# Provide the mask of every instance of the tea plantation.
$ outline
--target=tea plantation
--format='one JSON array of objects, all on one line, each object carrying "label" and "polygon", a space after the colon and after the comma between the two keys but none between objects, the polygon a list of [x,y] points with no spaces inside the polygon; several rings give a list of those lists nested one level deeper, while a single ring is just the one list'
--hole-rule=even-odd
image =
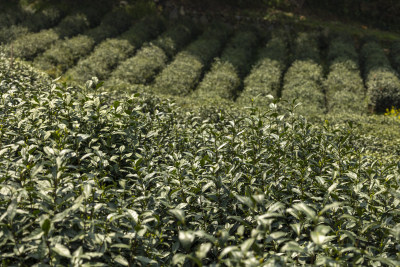
[{"label": "tea plantation", "polygon": [[[7,10],[0,14],[0,39],[3,44],[0,53],[0,261],[2,266],[362,266],[400,266],[400,172],[398,140],[400,95],[400,44],[321,30],[299,30],[295,27],[234,24],[218,21],[202,24],[185,17],[172,21],[161,16],[135,17],[124,8],[98,10],[99,17],[84,9],[67,13],[49,7],[30,15],[21,10],[10,16]],[[393,107],[386,115],[378,115]]]}]

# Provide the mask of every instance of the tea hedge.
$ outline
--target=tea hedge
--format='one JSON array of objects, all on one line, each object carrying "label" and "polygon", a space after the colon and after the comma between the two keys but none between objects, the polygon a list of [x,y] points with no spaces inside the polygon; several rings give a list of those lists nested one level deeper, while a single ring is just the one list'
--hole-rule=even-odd
[{"label": "tea hedge", "polygon": [[364,44],[361,50],[361,56],[363,64],[363,72],[367,90],[367,95],[372,109],[377,112],[384,112],[388,108],[393,106],[400,107],[400,81],[395,71],[392,67],[383,49],[378,43],[372,41]]},{"label": "tea hedge", "polygon": [[58,24],[60,21],[65,15],[63,11],[55,7],[48,7],[43,9],[35,11],[29,12],[25,15],[23,19],[19,25],[28,28],[30,32],[37,32],[43,29],[47,29],[52,27]]},{"label": "tea hedge", "polygon": [[29,33],[26,35],[20,37],[15,40],[8,46],[12,49],[15,56],[27,60],[32,60],[39,54],[43,52],[50,47],[53,43],[59,39],[58,35],[53,29],[43,30],[37,33]]},{"label": "tea hedge", "polygon": [[249,75],[244,79],[244,89],[237,100],[238,103],[249,105],[252,101],[256,104],[261,105],[265,105],[268,103],[266,96],[270,95],[277,97],[280,92],[281,80],[288,61],[288,41],[283,37],[276,36],[271,38],[263,48],[259,51],[258,58]]},{"label": "tea hedge", "polygon": [[118,8],[113,10],[105,15],[98,27],[89,30],[84,34],[92,38],[97,44],[107,38],[115,37],[129,29],[132,24],[134,20],[132,18],[126,10],[122,8]]},{"label": "tea hedge", "polygon": [[365,155],[363,142],[351,127],[313,126],[291,112],[280,116],[275,103],[265,112],[254,109],[245,114],[211,108],[202,112],[181,113],[171,103],[147,96],[123,98],[113,101],[114,97],[100,93],[96,80],[91,80],[82,88],[68,88],[50,81],[33,70],[16,62],[10,69],[10,62],[0,54],[0,180],[0,259],[3,266],[43,265],[54,266],[196,266],[272,266],[316,265],[337,266],[357,265],[370,266],[399,266],[400,221],[399,166],[396,162],[380,163]]},{"label": "tea hedge", "polygon": [[[76,64],[79,59],[84,57],[90,53],[96,44],[108,37],[113,37],[117,35],[128,28],[131,20],[125,11],[117,10],[106,15],[101,22],[100,25],[87,31],[83,34],[72,38],[58,41],[42,54],[35,58],[33,65],[45,71],[53,77],[59,76]],[[114,22],[110,19],[115,17],[120,18]]]},{"label": "tea hedge", "polygon": [[[4,19],[0,23],[0,44],[6,44],[20,37],[32,32],[36,32],[42,29],[46,29],[51,27],[57,24],[60,20],[62,16],[61,12],[57,9],[53,8],[48,8],[34,13],[32,12],[25,12],[17,8],[11,10],[7,10],[6,14],[0,15]],[[11,16],[15,19],[10,19]]]},{"label": "tea hedge", "polygon": [[54,44],[47,50],[42,54],[35,58],[34,62],[34,66],[45,71],[49,74],[54,78],[61,75],[67,70],[75,65],[78,60],[91,52],[95,45],[94,40],[89,37],[85,35],[80,35],[69,39],[59,40]]},{"label": "tea hedge", "polygon": [[174,59],[155,79],[154,86],[150,87],[152,91],[169,95],[187,95],[194,89],[200,80],[203,73],[213,57],[217,56],[230,33],[231,29],[226,24],[214,24],[207,29],[201,36],[182,51],[176,55]]},{"label": "tea hedge", "polygon": [[182,25],[174,26],[157,39],[145,45],[132,57],[121,63],[111,75],[110,79],[105,85],[115,85],[123,83],[134,84],[148,84],[155,76],[159,72],[165,67],[167,62],[185,45],[190,41],[193,36],[194,29],[194,25],[188,24]]},{"label": "tea hedge", "polygon": [[301,32],[297,34],[297,35],[294,41],[293,48],[293,60],[297,60],[304,61],[310,60],[316,62],[321,62],[320,54],[320,50],[319,49],[320,43],[319,39],[321,38],[319,32]]},{"label": "tea hedge", "polygon": [[5,8],[0,11],[0,26],[1,28],[5,28],[9,27],[13,25],[16,25],[24,21],[24,16],[25,18],[26,14],[22,9],[18,8]]},{"label": "tea hedge", "polygon": [[66,74],[67,77],[71,77],[75,82],[84,82],[94,76],[102,80],[106,80],[117,65],[133,55],[136,50],[145,42],[153,38],[162,30],[163,25],[159,18],[147,18],[136,23],[127,31],[117,38],[108,39],[100,43],[89,56],[80,60],[79,61],[76,66],[69,70]]},{"label": "tea hedge", "polygon": [[323,84],[326,93],[327,107],[328,112],[336,113],[341,112],[357,113],[360,114],[366,111],[366,104],[364,84],[361,76],[358,61],[358,55],[355,49],[353,41],[345,37],[337,37],[331,41],[328,50],[328,55],[329,73]]},{"label": "tea hedge", "polygon": [[194,93],[195,96],[215,98],[216,96],[224,99],[233,100],[235,99],[242,84],[241,80],[249,70],[253,54],[252,52],[256,46],[258,41],[258,38],[256,34],[250,30],[238,31],[233,38],[229,41],[220,58],[217,58],[215,62],[213,63],[210,71],[206,73],[203,79]]},{"label": "tea hedge", "polygon": [[300,33],[295,41],[294,48],[294,61],[288,70],[284,77],[284,82],[282,92],[282,98],[287,101],[291,102],[295,99],[302,103],[299,109],[300,112],[312,116],[324,113],[325,111],[324,94],[322,90],[321,85],[323,78],[323,69],[320,63],[319,47],[317,38],[314,34],[304,33]]},{"label": "tea hedge", "polygon": [[30,33],[28,27],[26,27],[18,25],[11,25],[13,26],[5,27],[0,27],[0,45],[9,43],[14,40],[29,33]]},{"label": "tea hedge", "polygon": [[57,27],[50,29],[41,31],[37,33],[31,33],[16,39],[10,45],[14,51],[15,56],[27,60],[32,60],[39,54],[50,48],[53,43],[58,40],[66,37],[70,37],[79,33],[80,33],[89,28],[90,24],[86,16],[80,13],[78,14],[70,15],[66,17],[59,23]]}]

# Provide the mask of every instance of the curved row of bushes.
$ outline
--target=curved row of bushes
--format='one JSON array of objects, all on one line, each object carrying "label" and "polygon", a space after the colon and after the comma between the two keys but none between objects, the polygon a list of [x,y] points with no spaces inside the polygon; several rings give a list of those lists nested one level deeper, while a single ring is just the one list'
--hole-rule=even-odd
[{"label": "curved row of bushes", "polygon": [[252,30],[244,30],[236,33],[234,37],[229,41],[220,58],[217,58],[211,67],[210,71],[206,73],[203,79],[194,93],[195,96],[211,98],[219,97],[224,99],[233,100],[237,96],[238,92],[237,92],[242,83],[242,79],[249,70],[253,54],[252,51],[256,47],[258,39],[257,35]]},{"label": "curved row of bushes", "polygon": [[363,81],[361,76],[358,62],[359,58],[354,46],[354,42],[350,39],[343,37],[337,37],[330,42],[327,58],[329,66],[329,73],[323,84],[326,94],[328,112],[338,113],[339,112],[356,113],[360,114],[366,111],[365,91]]},{"label": "curved row of bushes", "polygon": [[125,83],[132,84],[147,84],[154,78],[156,74],[164,68],[169,60],[185,45],[192,39],[195,31],[195,26],[189,22],[173,26],[161,36],[155,40],[145,45],[132,57],[123,62],[115,69],[106,85],[113,85]]},{"label": "curved row of bushes", "polygon": [[300,33],[295,41],[294,48],[294,61],[288,70],[284,77],[284,81],[282,93],[282,99],[291,102],[296,99],[303,104],[298,109],[302,113],[313,115],[325,112],[325,100],[321,85],[323,78],[323,69],[320,64],[320,60],[318,39],[316,35],[308,33]]},{"label": "curved row of bushes", "polygon": [[52,44],[59,40],[64,38],[73,36],[79,33],[81,33],[90,28],[91,22],[85,14],[81,13],[75,13],[77,14],[70,15],[66,17],[54,28],[46,30],[43,30],[37,33],[31,33],[20,37],[15,40],[9,45],[14,51],[15,56],[21,58],[25,60],[32,60],[39,54],[50,48]]},{"label": "curved row of bushes", "polygon": [[268,94],[277,97],[280,89],[282,76],[287,64],[288,58],[288,43],[286,39],[278,34],[278,36],[273,36],[259,52],[257,61],[253,67],[249,75],[244,79],[244,90],[236,101],[245,105],[253,101],[253,102],[260,105],[264,105],[267,103],[265,98]]},{"label": "curved row of bushes", "polygon": [[133,25],[130,29],[117,38],[108,39],[100,43],[89,56],[79,61],[75,67],[66,72],[66,76],[71,78],[77,82],[84,82],[94,76],[102,80],[106,80],[117,65],[133,55],[136,50],[145,42],[150,40],[159,34],[163,27],[163,23],[159,18],[151,17],[142,20]]},{"label": "curved row of bushes", "polygon": [[384,112],[388,108],[393,106],[400,107],[400,81],[396,73],[386,55],[383,49],[378,43],[372,41],[364,44],[361,50],[361,56],[364,68],[364,78],[367,89],[367,96],[372,109],[377,112]]},{"label": "curved row of bushes", "polygon": [[155,82],[152,88],[155,91],[163,94],[178,95],[186,95],[196,87],[206,67],[215,56],[217,56],[222,47],[229,35],[231,30],[226,24],[215,24],[205,31],[201,36],[182,51],[178,53],[172,62],[156,77]]},{"label": "curved row of bushes", "polygon": [[25,15],[21,8],[12,8],[8,7],[6,8],[1,8],[0,13],[0,27],[3,28],[9,27],[13,25],[15,25],[23,21],[25,17],[23,16]]},{"label": "curved row of bushes", "polygon": [[58,41],[42,54],[35,58],[34,63],[35,66],[45,71],[53,77],[56,77],[62,74],[70,68],[74,66],[79,59],[84,57],[90,53],[96,44],[109,37],[114,37],[121,33],[129,27],[132,20],[128,14],[123,10],[117,10],[107,14],[101,21],[100,25],[87,31],[83,34],[67,39]]},{"label": "curved row of bushes", "polygon": [[16,8],[17,9],[8,10],[4,13],[0,15],[1,20],[0,21],[0,44],[6,44],[11,42],[18,38],[31,33],[36,32],[40,30],[49,28],[57,24],[61,19],[63,14],[58,9],[54,8],[48,8],[40,11],[34,12],[27,12]]}]

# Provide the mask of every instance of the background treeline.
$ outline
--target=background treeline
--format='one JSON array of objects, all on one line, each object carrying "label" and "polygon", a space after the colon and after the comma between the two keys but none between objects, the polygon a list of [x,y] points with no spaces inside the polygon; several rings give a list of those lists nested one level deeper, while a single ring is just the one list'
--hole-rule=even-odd
[{"label": "background treeline", "polygon": [[90,1],[86,0],[82,1],[76,0],[61,1],[55,0],[13,0],[9,1],[1,0],[0,7],[18,4],[28,5],[41,8],[41,7],[54,4],[68,8],[76,4],[81,5],[85,3],[96,3],[96,5],[121,5],[134,4],[139,2],[154,5],[168,6],[181,5],[189,5],[198,7],[205,11],[210,9],[230,7],[237,8],[254,8],[258,9],[271,8],[276,8],[296,12],[305,11],[312,14],[321,14],[332,15],[341,19],[355,19],[368,25],[392,30],[397,29],[400,24],[400,1],[394,0],[327,0],[323,1],[317,0],[205,0],[201,1],[195,0],[106,0]]}]

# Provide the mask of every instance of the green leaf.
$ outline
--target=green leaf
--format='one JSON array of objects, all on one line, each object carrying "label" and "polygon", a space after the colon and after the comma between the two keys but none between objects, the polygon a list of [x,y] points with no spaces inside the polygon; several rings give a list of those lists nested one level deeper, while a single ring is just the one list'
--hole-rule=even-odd
[{"label": "green leaf", "polygon": [[176,266],[184,264],[186,257],[186,255],[180,253],[173,255],[172,263],[175,267]]},{"label": "green leaf", "polygon": [[126,212],[131,219],[136,223],[134,224],[138,224],[139,218],[139,216],[137,212],[133,210],[129,209],[126,209]]},{"label": "green leaf", "polygon": [[90,184],[86,184],[82,187],[84,187],[83,194],[86,200],[87,199],[91,196],[92,190],[92,186]]},{"label": "green leaf", "polygon": [[52,250],[59,255],[63,257],[71,258],[71,254],[68,248],[63,245],[59,243],[57,243],[53,248],[52,246]]},{"label": "green leaf", "polygon": [[135,256],[135,258],[139,260],[141,262],[147,265],[151,264],[149,265],[153,264],[157,265],[157,262],[156,261],[143,256]]},{"label": "green leaf", "polygon": [[173,215],[177,220],[183,224],[185,224],[185,212],[181,209],[172,209],[168,211],[170,212],[169,213]]},{"label": "green leaf", "polygon": [[118,244],[113,244],[109,247],[116,248],[130,249],[131,247],[131,246],[127,244],[120,243]]},{"label": "green leaf", "polygon": [[284,243],[286,244],[281,248],[281,252],[296,252],[303,253],[305,252],[304,248],[301,247],[297,242],[293,241],[289,241],[288,243]]},{"label": "green leaf", "polygon": [[7,213],[6,211],[9,221],[12,221],[14,218],[16,214],[17,210],[17,199],[15,198],[14,197],[11,201],[11,202],[7,209]]},{"label": "green leaf", "polygon": [[195,239],[195,234],[191,231],[179,231],[179,240],[182,245],[183,248],[187,250],[189,250]]},{"label": "green leaf", "polygon": [[239,247],[233,246],[229,246],[225,248],[224,248],[220,254],[219,257],[221,259],[225,256],[232,252],[240,250],[237,248]]},{"label": "green leaf", "polygon": [[315,230],[311,232],[311,238],[315,244],[320,245],[324,244],[329,238],[325,235],[331,231],[331,228],[328,226],[322,225],[318,225],[315,229]]},{"label": "green leaf", "polygon": [[46,237],[48,235],[51,225],[51,221],[47,218],[45,219],[41,222],[41,228],[43,231]]},{"label": "green leaf", "polygon": [[196,251],[196,257],[200,259],[200,260],[206,257],[212,246],[212,244],[210,243],[204,243],[200,244],[200,245]]},{"label": "green leaf", "polygon": [[297,223],[293,224],[290,224],[290,226],[297,235],[298,236],[300,235],[301,231],[301,223]]},{"label": "green leaf", "polygon": [[114,258],[114,261],[124,266],[129,266],[129,262],[124,257],[120,255],[118,255],[118,256]]},{"label": "green leaf", "polygon": [[249,208],[253,209],[255,208],[255,204],[250,197],[241,196],[239,195],[234,196],[242,203],[249,207]]},{"label": "green leaf", "polygon": [[339,207],[343,205],[344,205],[344,203],[336,202],[329,204],[324,207],[319,213],[319,215],[322,215],[328,210]]},{"label": "green leaf", "polygon": [[314,220],[316,216],[316,214],[314,210],[309,207],[304,203],[293,204],[293,208],[304,213],[309,219]]},{"label": "green leaf", "polygon": [[254,244],[255,240],[254,238],[250,238],[246,240],[239,246],[241,247],[241,251],[245,253],[246,252],[250,249],[253,244]]}]

